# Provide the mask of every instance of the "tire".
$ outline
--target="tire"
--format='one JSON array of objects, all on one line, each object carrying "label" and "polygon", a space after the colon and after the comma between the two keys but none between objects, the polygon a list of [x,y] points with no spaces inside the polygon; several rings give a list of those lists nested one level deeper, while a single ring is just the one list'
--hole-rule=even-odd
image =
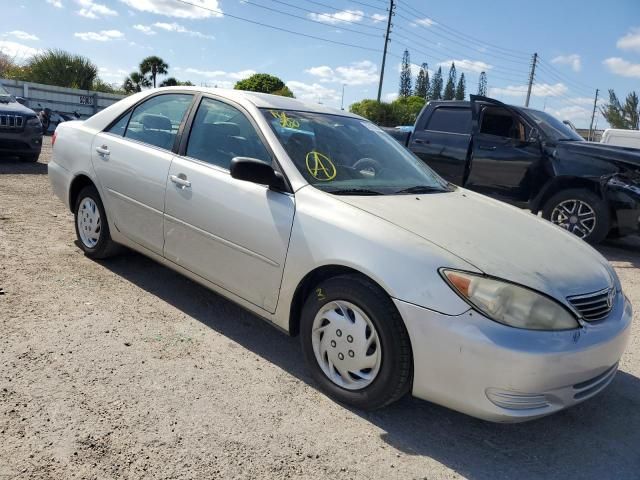
[{"label": "tire", "polygon": [[[119,247],[111,238],[106,214],[98,192],[94,186],[86,186],[80,192],[77,198],[74,208],[74,221],[76,233],[79,245],[87,257],[94,259],[103,259],[112,256],[118,252]],[[83,218],[87,219],[86,223]]]},{"label": "tire", "polygon": [[[591,244],[598,244],[606,238],[611,228],[611,220],[610,213],[607,203],[594,193],[585,189],[567,189],[559,192],[552,196],[545,204],[542,211],[542,217],[574,234]],[[574,215],[580,211],[583,212],[583,219],[578,218],[582,215]],[[593,217],[592,221],[587,219]]]},{"label": "tire", "polygon": [[24,162],[34,163],[38,161],[40,154],[39,152],[35,154],[20,155],[20,160]]},{"label": "tire", "polygon": [[[331,278],[322,282],[313,289],[303,306],[300,330],[303,353],[314,379],[325,393],[337,401],[360,409],[369,410],[381,408],[399,399],[410,390],[412,375],[412,355],[409,337],[401,317],[388,295],[372,282],[357,274],[350,274]],[[358,369],[355,364],[366,364],[368,368]],[[334,362],[335,368],[327,365],[330,359]],[[314,324],[321,325],[321,329],[314,329]],[[362,329],[363,320],[369,327]],[[343,374],[338,373],[339,368]]]}]

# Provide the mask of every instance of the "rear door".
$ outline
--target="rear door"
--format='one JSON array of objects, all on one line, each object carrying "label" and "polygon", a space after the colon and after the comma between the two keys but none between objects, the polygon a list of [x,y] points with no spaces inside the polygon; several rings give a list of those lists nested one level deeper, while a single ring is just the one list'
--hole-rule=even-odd
[{"label": "rear door", "polygon": [[544,159],[538,137],[533,135],[535,123],[520,111],[512,108],[496,100],[471,95],[473,128],[472,149],[469,173],[465,187],[513,204],[525,204],[530,198],[532,185]]},{"label": "rear door", "polygon": [[163,241],[163,219],[164,197],[168,171],[174,155],[173,151],[179,131],[193,100],[193,94],[172,93],[152,96],[123,115],[107,129],[95,136],[93,146],[93,165],[104,192],[107,213],[119,232],[140,245],[162,255]]},{"label": "rear door", "polygon": [[471,134],[471,111],[469,106],[456,106],[438,105],[428,117],[418,122],[410,140],[409,149],[446,180],[458,185],[463,185],[467,161],[467,156]]}]

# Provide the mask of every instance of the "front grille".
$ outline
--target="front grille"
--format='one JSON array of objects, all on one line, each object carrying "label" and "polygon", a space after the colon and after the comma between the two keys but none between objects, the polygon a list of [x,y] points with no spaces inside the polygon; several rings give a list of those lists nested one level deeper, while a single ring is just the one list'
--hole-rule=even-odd
[{"label": "front grille", "polygon": [[4,130],[11,130],[16,129],[14,130],[22,129],[24,125],[24,117],[20,115],[8,114],[4,114],[0,113],[0,128]]},{"label": "front grille", "polygon": [[615,296],[615,288],[610,288],[590,294],[568,297],[568,300],[571,304],[580,314],[585,321],[597,321],[606,317],[612,309]]}]

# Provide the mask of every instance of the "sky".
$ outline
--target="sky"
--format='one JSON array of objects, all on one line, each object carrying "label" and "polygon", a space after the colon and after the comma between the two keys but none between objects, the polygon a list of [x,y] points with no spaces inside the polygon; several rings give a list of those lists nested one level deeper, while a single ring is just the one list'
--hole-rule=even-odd
[{"label": "sky", "polygon": [[[258,71],[281,77],[298,98],[339,108],[364,98],[376,98],[389,4],[386,0],[2,0],[2,21],[0,25],[0,50],[21,61],[43,49],[54,48],[85,55],[98,65],[102,80],[119,84],[147,55],[160,55],[170,66],[168,75],[200,85],[232,88],[236,81]],[[507,103],[523,105],[533,52],[539,55],[530,105],[571,121],[578,127],[589,127],[596,88],[600,90],[601,105],[608,100],[608,90],[613,88],[622,100],[632,90],[640,91],[640,0],[619,0],[612,5],[573,0],[513,0],[458,1],[396,0],[381,97],[390,101],[397,95],[402,52],[408,48],[415,73],[425,61],[431,74],[441,66],[446,77],[451,62],[455,62],[458,75],[465,73],[467,93],[476,93],[479,71],[487,72],[489,95]],[[600,113],[596,117],[598,129],[608,126]]]}]

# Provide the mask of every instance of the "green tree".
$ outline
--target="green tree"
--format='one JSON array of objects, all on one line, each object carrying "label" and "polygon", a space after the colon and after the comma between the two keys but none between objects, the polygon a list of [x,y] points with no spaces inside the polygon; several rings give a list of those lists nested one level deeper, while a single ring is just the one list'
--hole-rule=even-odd
[{"label": "green tree", "polygon": [[482,71],[480,74],[479,79],[477,95],[484,96],[488,95],[487,94],[487,77],[486,72]]},{"label": "green tree", "polygon": [[399,97],[391,103],[391,111],[394,124],[393,126],[404,125],[413,125],[419,113],[427,101],[424,97],[414,96],[410,96],[408,97]]},{"label": "green tree", "polygon": [[466,82],[464,72],[463,74],[462,72],[455,90],[455,97],[454,95],[455,100],[464,100],[466,93]]},{"label": "green tree", "polygon": [[33,82],[63,87],[90,90],[98,77],[98,67],[85,57],[60,50],[49,49],[35,55],[28,60],[25,66],[26,80]]},{"label": "green tree", "polygon": [[427,63],[422,63],[419,73],[418,73],[415,85],[414,95],[422,98],[427,99],[430,87],[429,82],[428,66]]},{"label": "green tree", "polygon": [[386,126],[396,126],[391,109],[391,104],[384,102],[379,102],[375,100],[366,99],[359,102],[354,103],[349,107],[350,112],[357,114],[379,125]]},{"label": "green tree", "polygon": [[640,108],[638,94],[634,91],[630,92],[626,97],[624,105],[621,104],[613,89],[609,89],[609,103],[600,108],[600,111],[612,128],[627,129],[640,129]]},{"label": "green tree", "polygon": [[292,97],[294,96],[291,91],[280,78],[266,73],[256,73],[245,79],[238,81],[233,88],[240,90],[251,91],[272,94],[283,96]]},{"label": "green tree", "polygon": [[125,79],[122,88],[125,93],[129,94],[139,92],[144,88],[151,86],[151,82],[147,76],[139,72],[134,71]]},{"label": "green tree", "polygon": [[153,88],[157,87],[156,86],[156,81],[157,75],[164,75],[168,73],[169,66],[164,60],[157,56],[150,56],[143,59],[139,67],[141,74],[146,75],[150,75],[152,80]]},{"label": "green tree", "polygon": [[443,79],[442,73],[442,69],[440,66],[434,75],[431,83],[431,87],[429,95],[429,100],[438,100],[442,99]]},{"label": "green tree", "polygon": [[411,68],[409,51],[406,48],[403,55],[400,76],[400,80],[399,97],[408,97],[412,95],[412,87]]},{"label": "green tree", "polygon": [[117,85],[110,84],[106,82],[99,78],[97,78],[94,83],[91,89],[93,91],[115,94],[121,94],[125,93],[122,88],[118,88]]},{"label": "green tree", "polygon": [[176,86],[194,86],[193,82],[187,81],[180,81],[173,77],[170,77],[161,82],[159,86],[161,87]]},{"label": "green tree", "polygon": [[448,78],[444,91],[443,98],[445,100],[453,100],[455,96],[455,92],[457,76],[456,71],[455,65],[456,64],[452,63],[449,71]]}]

